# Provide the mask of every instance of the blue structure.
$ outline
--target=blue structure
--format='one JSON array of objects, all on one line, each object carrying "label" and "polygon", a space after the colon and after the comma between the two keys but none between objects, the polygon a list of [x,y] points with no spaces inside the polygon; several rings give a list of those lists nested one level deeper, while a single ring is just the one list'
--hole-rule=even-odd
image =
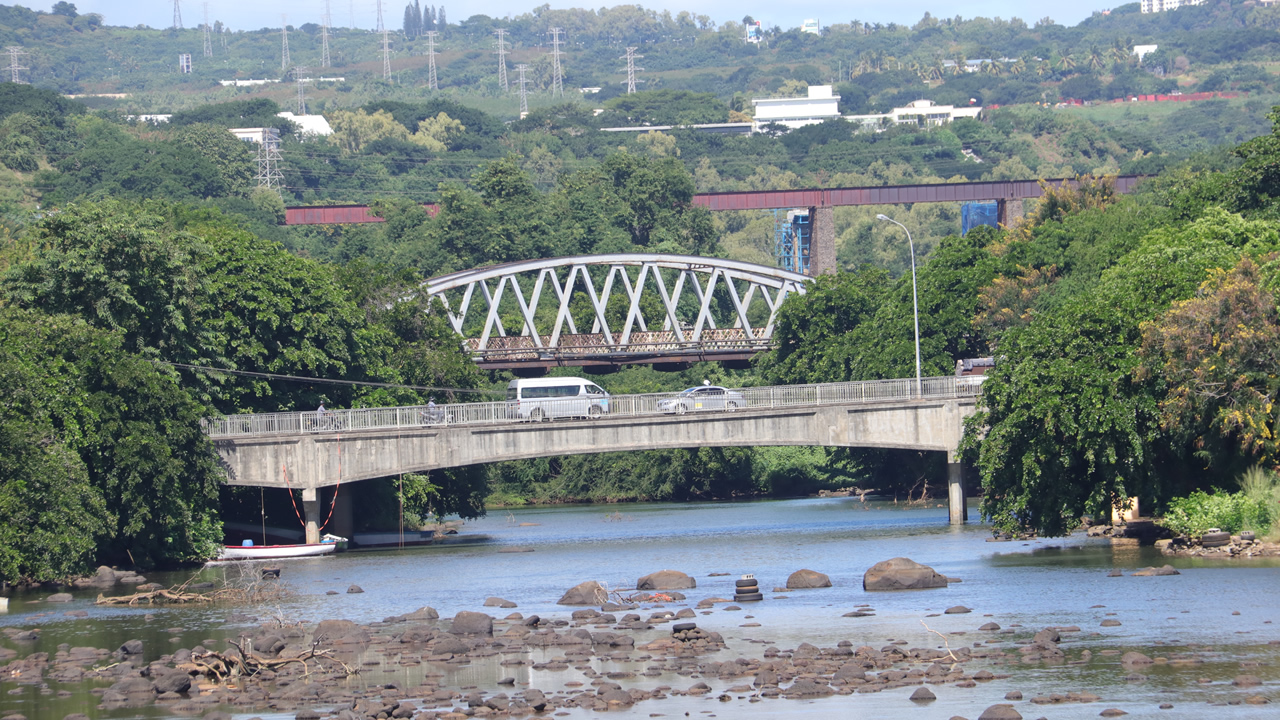
[{"label": "blue structure", "polygon": [[807,210],[788,210],[784,218],[775,211],[775,254],[779,268],[793,272],[810,275],[810,249],[812,229],[811,219]]},{"label": "blue structure", "polygon": [[971,202],[962,204],[962,235],[967,234],[972,228],[985,225],[998,228],[999,207],[997,202],[983,203]]}]

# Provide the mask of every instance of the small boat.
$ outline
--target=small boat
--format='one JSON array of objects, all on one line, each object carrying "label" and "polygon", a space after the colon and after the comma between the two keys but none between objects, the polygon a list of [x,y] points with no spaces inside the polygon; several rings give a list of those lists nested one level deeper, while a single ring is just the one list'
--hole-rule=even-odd
[{"label": "small boat", "polygon": [[260,560],[311,557],[332,554],[337,550],[337,542],[324,542],[313,544],[279,545],[257,545],[225,546],[220,552],[217,560],[221,561],[240,560]]}]

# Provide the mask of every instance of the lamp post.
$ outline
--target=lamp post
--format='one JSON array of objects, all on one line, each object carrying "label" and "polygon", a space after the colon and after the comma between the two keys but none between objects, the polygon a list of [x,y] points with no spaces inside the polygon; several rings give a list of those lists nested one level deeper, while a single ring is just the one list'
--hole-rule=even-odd
[{"label": "lamp post", "polygon": [[920,343],[917,284],[913,241],[910,233],[906,226],[894,220],[883,214],[878,214],[877,219],[890,222],[902,228],[907,235],[911,257],[911,262],[913,293],[913,307],[915,338],[916,391],[918,398],[922,397],[921,374]]}]

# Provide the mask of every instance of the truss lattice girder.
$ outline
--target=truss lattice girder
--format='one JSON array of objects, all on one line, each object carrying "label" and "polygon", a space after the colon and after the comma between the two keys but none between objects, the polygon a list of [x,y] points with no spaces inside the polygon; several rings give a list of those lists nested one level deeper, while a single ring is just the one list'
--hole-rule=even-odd
[{"label": "truss lattice girder", "polygon": [[[676,343],[701,342],[704,330],[716,330],[717,324],[711,309],[718,285],[722,284],[735,316],[733,327],[742,331],[746,343],[767,341],[772,335],[776,314],[788,293],[803,294],[811,277],[777,268],[730,260],[666,254],[612,254],[535,260],[467,270],[426,280],[421,286],[429,297],[441,299],[453,329],[461,335],[478,288],[486,306],[484,326],[474,350],[484,353],[492,336],[507,336],[499,308],[508,289],[514,293],[522,321],[521,336],[528,337],[535,349],[559,350],[566,325],[570,334],[578,333],[569,306],[576,290],[585,292],[594,312],[591,333],[603,335],[605,344],[625,351],[634,330],[649,332],[640,304],[646,292],[657,292],[663,309],[663,332],[673,332]],[[557,315],[551,333],[540,332],[535,316],[548,280],[555,295]],[[627,299],[627,316],[620,333],[608,325],[605,310],[616,284]],[[686,286],[691,288],[699,312],[688,333],[676,312]],[[763,328],[753,328],[747,314],[758,290],[769,312]],[[588,270],[592,267],[609,267],[599,289]],[[526,297],[518,278],[536,273],[531,294]],[[446,293],[461,290],[462,296],[454,310]],[[662,270],[676,270],[670,289]],[[626,268],[640,268],[634,280]]]}]

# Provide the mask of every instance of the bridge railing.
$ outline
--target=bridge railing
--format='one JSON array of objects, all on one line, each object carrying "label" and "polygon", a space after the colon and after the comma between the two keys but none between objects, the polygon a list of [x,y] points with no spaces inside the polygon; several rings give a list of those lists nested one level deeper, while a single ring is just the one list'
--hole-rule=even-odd
[{"label": "bridge railing", "polygon": [[533,421],[539,414],[530,409],[542,408],[541,417],[615,417],[735,411],[874,402],[946,399],[977,396],[983,377],[923,377],[918,393],[915,378],[871,381],[729,389],[726,394],[702,398],[669,393],[609,396],[607,403],[577,399],[549,401],[540,400],[520,408],[508,401],[420,406],[238,415],[209,418],[204,423],[206,433],[213,438],[245,437],[267,435],[406,429],[445,425],[491,425]]}]

